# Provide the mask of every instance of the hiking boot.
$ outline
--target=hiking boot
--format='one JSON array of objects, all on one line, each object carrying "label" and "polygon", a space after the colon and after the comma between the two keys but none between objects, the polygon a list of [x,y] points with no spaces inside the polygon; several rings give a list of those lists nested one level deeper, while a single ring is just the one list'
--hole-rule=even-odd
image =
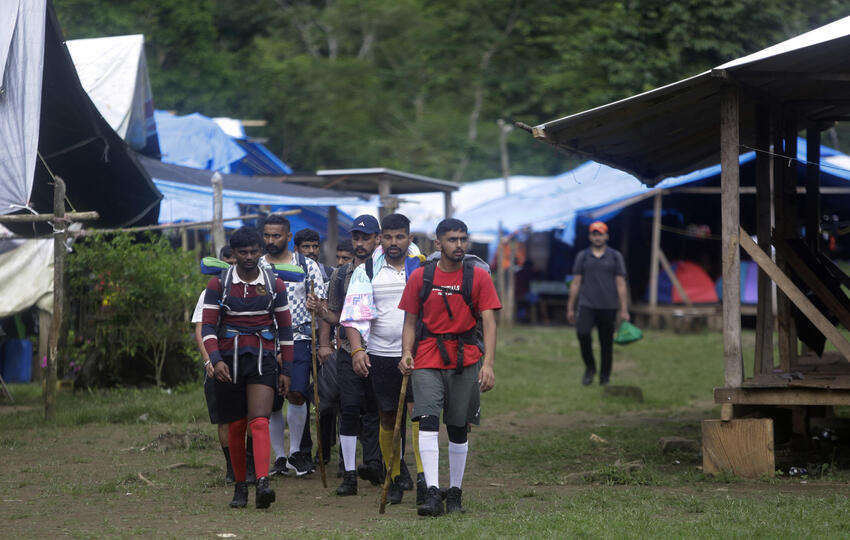
[{"label": "hiking boot", "polygon": [[336,494],[340,496],[349,496],[357,494],[357,475],[355,471],[344,471],[343,476],[343,480],[341,484],[336,490]]},{"label": "hiking boot", "polygon": [[369,463],[371,464],[362,464],[357,467],[357,473],[360,478],[368,481],[373,485],[377,486],[382,484],[384,480],[384,476],[383,465],[381,464]]},{"label": "hiking boot", "polygon": [[396,480],[399,484],[402,490],[407,491],[412,490],[414,486],[410,473],[404,460],[401,460],[400,473]]},{"label": "hiking boot", "polygon": [[457,487],[450,487],[447,493],[446,500],[446,513],[451,513],[458,512],[462,513],[466,511],[462,507],[462,489]]},{"label": "hiking boot", "polygon": [[288,475],[289,471],[287,468],[287,457],[278,457],[275,461],[270,471],[270,476],[281,475]]},{"label": "hiking boot", "polygon": [[308,474],[313,471],[311,469],[312,465],[308,456],[301,452],[291,454],[287,461],[287,468],[295,472],[298,477],[300,477]]},{"label": "hiking boot", "polygon": [[589,370],[586,370],[584,375],[582,379],[582,384],[586,386],[591,384],[595,375],[595,370],[593,370],[587,369]]},{"label": "hiking boot", "polygon": [[402,502],[403,494],[403,490],[399,483],[399,475],[393,480],[391,481],[388,489],[387,500],[390,504],[398,504]]},{"label": "hiking boot", "polygon": [[606,378],[600,378],[600,383],[599,381],[600,386],[608,386],[609,384],[609,380],[606,376]]},{"label": "hiking boot", "polygon": [[248,488],[246,482],[236,482],[235,487],[233,498],[230,503],[230,508],[243,508],[247,505],[248,493]]},{"label": "hiking boot", "polygon": [[271,503],[275,501],[276,497],[274,490],[269,487],[269,477],[262,477],[257,480],[256,487],[255,504],[256,508],[260,509],[269,507]]},{"label": "hiking boot", "polygon": [[417,512],[419,516],[432,516],[434,517],[443,515],[445,511],[443,505],[441,493],[439,488],[435,486],[429,486],[427,490],[423,504],[417,507]]},{"label": "hiking boot", "polygon": [[425,481],[424,473],[417,473],[416,490],[416,505],[418,506],[423,504],[426,496],[427,490],[427,485]]},{"label": "hiking boot", "polygon": [[227,465],[226,469],[225,482],[227,485],[232,484],[235,482],[235,477],[233,472],[231,463],[228,462]]}]

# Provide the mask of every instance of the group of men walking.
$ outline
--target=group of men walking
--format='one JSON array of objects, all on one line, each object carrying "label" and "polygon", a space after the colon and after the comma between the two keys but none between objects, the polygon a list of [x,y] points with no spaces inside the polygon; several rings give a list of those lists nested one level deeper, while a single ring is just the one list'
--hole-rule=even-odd
[{"label": "group of men walking", "polygon": [[[242,227],[230,239],[234,264],[210,280],[199,302],[201,315],[196,336],[203,345],[211,420],[218,424],[221,443],[236,484],[231,507],[246,507],[248,496],[247,450],[251,449],[256,488],[255,505],[266,509],[276,498],[268,480],[271,474],[307,475],[315,469],[309,427],[310,375],[314,353],[323,370],[335,370],[339,406],[322,408],[320,419],[323,454],[327,462],[338,415],[341,483],[335,492],[341,496],[358,494],[358,477],[378,484],[389,471],[388,501],[393,505],[402,502],[404,490],[414,487],[401,453],[394,453],[394,430],[410,416],[413,452],[416,463],[416,502],[419,515],[438,516],[446,512],[462,512],[462,484],[467,459],[469,426],[480,422],[480,392],[493,388],[496,333],[494,310],[502,308],[489,274],[467,255],[469,238],[466,224],[453,218],[442,221],[436,229],[436,254],[426,259],[411,240],[409,219],[394,213],[379,222],[370,215],[357,216],[351,229],[351,243],[338,250],[339,267],[330,273],[317,262],[318,233],[298,231],[295,252],[287,249],[291,234],[288,220],[275,214],[266,218],[261,230]],[[440,490],[438,434],[441,414],[448,434],[449,484],[447,491]],[[305,280],[283,282],[273,270],[280,264],[301,266]],[[363,447],[363,464],[355,464],[357,440]],[[287,453],[283,435],[288,422],[290,439]],[[405,403],[399,407],[402,386],[408,387]],[[270,469],[271,450],[277,458]]]}]

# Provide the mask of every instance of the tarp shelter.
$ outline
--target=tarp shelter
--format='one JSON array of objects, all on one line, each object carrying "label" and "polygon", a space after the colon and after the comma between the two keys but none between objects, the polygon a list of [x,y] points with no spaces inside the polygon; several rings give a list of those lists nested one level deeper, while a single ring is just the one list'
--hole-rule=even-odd
[{"label": "tarp shelter", "polygon": [[204,169],[226,173],[232,172],[231,166],[246,156],[247,152],[227,134],[211,119],[199,113],[180,116],[164,111],[156,110],[155,115],[158,135],[160,142],[161,158],[162,162],[198,169]]},{"label": "tarp shelter", "polygon": [[231,165],[231,172],[236,174],[266,176],[288,175],[293,173],[292,169],[261,143],[248,137],[245,132],[242,121],[238,119],[218,117],[211,119],[247,153],[241,160]]},{"label": "tarp shelter", "polygon": [[53,262],[53,240],[33,239],[31,240],[0,240],[0,295],[4,300],[0,305],[0,320],[26,310],[33,306],[45,311],[53,312],[53,285],[54,281]]},{"label": "tarp shelter", "polygon": [[[45,0],[7,0],[0,3],[0,63],[3,91],[0,95],[0,214],[28,212],[49,213],[53,207],[52,174],[63,178],[67,187],[67,199],[73,208],[80,211],[98,211],[100,219],[92,225],[107,227],[156,223],[160,195],[150,178],[137,162],[128,147],[97,111],[79,81],[51,3]],[[33,233],[34,226],[9,226],[19,234]],[[49,227],[35,227],[45,233]]]},{"label": "tarp shelter", "polygon": [[159,155],[156,125],[154,119],[154,106],[144,47],[144,35],[125,35],[99,38],[68,40],[66,43],[81,83],[102,116],[116,132],[133,149],[146,155],[155,156]]},{"label": "tarp shelter", "polygon": [[[323,189],[283,182],[278,179],[228,174],[222,174],[223,184],[223,218],[237,217],[261,206],[269,210],[276,210],[300,207],[306,215],[302,219],[297,215],[289,217],[294,231],[305,227],[318,228],[323,234],[322,216],[328,216],[324,208],[372,200],[375,205],[374,198],[364,194]],[[161,205],[160,222],[165,223],[181,221],[212,221],[212,206],[213,196],[211,184],[212,171],[196,169],[169,164],[145,157],[139,157],[140,161],[153,178],[156,185],[163,194],[164,198]],[[346,225],[350,225],[350,217],[342,216],[339,226],[343,234],[347,235]],[[241,227],[241,221],[224,222],[227,227]]]}]

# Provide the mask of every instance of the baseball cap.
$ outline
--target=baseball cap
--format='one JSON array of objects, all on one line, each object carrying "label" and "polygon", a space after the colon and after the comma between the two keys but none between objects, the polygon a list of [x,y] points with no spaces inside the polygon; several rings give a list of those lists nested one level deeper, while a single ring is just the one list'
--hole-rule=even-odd
[{"label": "baseball cap", "polygon": [[589,232],[597,231],[607,235],[608,229],[607,225],[601,221],[597,221],[590,224],[589,228]]},{"label": "baseball cap", "polygon": [[377,220],[374,216],[366,214],[367,215],[361,215],[354,219],[352,225],[349,230],[349,232],[359,231],[368,234],[380,233],[380,226]]}]

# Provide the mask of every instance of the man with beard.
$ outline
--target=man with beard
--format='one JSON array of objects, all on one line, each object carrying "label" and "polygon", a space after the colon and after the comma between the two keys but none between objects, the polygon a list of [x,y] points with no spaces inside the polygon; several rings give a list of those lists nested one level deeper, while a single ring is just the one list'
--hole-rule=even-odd
[{"label": "man with beard", "polygon": [[275,499],[275,493],[269,486],[269,418],[276,391],[284,395],[289,387],[293,354],[291,322],[285,284],[271,272],[259,266],[261,238],[254,229],[243,227],[235,232],[229,241],[237,263],[208,281],[203,308],[203,343],[214,370],[216,399],[220,423],[229,423],[228,439],[236,485],[231,507],[241,508],[247,505],[245,437],[249,425],[254,439],[254,463],[257,477],[256,492],[256,508],[267,508]]},{"label": "man with beard", "polygon": [[[398,308],[409,274],[420,266],[420,258],[408,254],[411,243],[409,218],[400,214],[390,214],[382,219],[380,241],[382,254],[367,261],[365,265],[355,271],[364,273],[371,284],[372,300],[375,309],[364,320],[368,322],[368,338],[356,327],[348,325],[348,321],[343,321],[353,351],[352,358],[353,371],[361,377],[370,379],[377,403],[380,419],[380,445],[385,467],[392,472],[387,501],[394,505],[402,501],[403,492],[399,477],[401,473],[401,456],[392,462],[393,444],[393,433],[396,420],[402,376],[398,369],[402,348],[402,332],[405,313]],[[419,465],[418,443],[414,440],[414,452]],[[407,402],[413,402],[413,393],[411,388],[407,394]],[[418,423],[413,423],[414,438],[418,437]],[[424,497],[425,486],[422,482],[422,493]],[[353,294],[349,288],[349,298]]]},{"label": "man with beard", "polygon": [[[340,407],[340,420],[339,435],[343,465],[343,481],[336,491],[339,496],[357,495],[356,444],[359,436],[363,449],[363,463],[360,469],[361,477],[377,485],[382,481],[381,457],[378,445],[378,417],[374,394],[368,380],[357,375],[353,370],[351,356],[352,348],[344,331],[337,334],[338,376]],[[351,229],[354,262],[338,267],[333,273],[329,285],[327,309],[318,311],[323,321],[319,340],[321,344],[330,344],[330,328],[338,324],[342,313],[347,290],[355,269],[369,259],[378,244],[379,224],[372,215],[361,215],[354,219]]]},{"label": "man with beard", "polygon": [[[416,393],[413,417],[419,420],[419,448],[427,489],[424,503],[418,507],[419,515],[438,516],[446,512],[462,512],[462,483],[468,451],[468,425],[480,423],[480,394],[493,388],[495,381],[493,366],[496,341],[495,309],[500,309],[501,305],[489,274],[485,270],[463,261],[469,239],[466,225],[458,219],[446,219],[439,223],[436,229],[437,245],[442,255],[437,263],[431,262],[413,272],[406,285],[399,307],[406,312],[402,337],[402,357],[398,367],[403,374],[412,374],[412,383]],[[438,444],[439,422],[441,412],[448,434],[450,484],[444,510],[439,485],[439,448]],[[483,325],[483,359],[476,330],[479,317]]]},{"label": "man with beard", "polygon": [[309,450],[302,438],[309,432],[307,394],[312,366],[311,337],[311,314],[307,304],[310,285],[315,286],[315,293],[320,301],[326,297],[325,283],[317,263],[311,259],[290,251],[288,245],[292,235],[289,221],[284,217],[272,214],[266,218],[263,224],[263,237],[266,253],[261,260],[262,265],[295,264],[305,269],[306,277],[303,282],[286,282],[294,339],[294,354],[290,389],[287,395],[280,394],[276,397],[270,421],[271,440],[276,456],[274,471],[280,474],[285,454],[284,439],[284,424],[281,412],[284,398],[289,402],[285,419],[290,428],[289,456],[285,463],[286,468],[300,477],[314,471]]},{"label": "man with beard", "polygon": [[325,266],[323,263],[319,262],[319,258],[321,246],[320,243],[320,236],[318,232],[307,227],[296,232],[293,237],[293,241],[296,251],[316,262],[320,269],[325,283],[329,281],[331,272],[334,271],[332,267]]},{"label": "man with beard", "polygon": [[[608,229],[604,222],[596,221],[589,226],[590,248],[581,251],[577,254],[573,270],[574,277],[571,284],[567,310],[567,319],[570,324],[575,324],[582,356],[586,369],[581,383],[587,385],[591,384],[596,371],[592,348],[592,326],[597,326],[599,335],[601,364],[599,383],[606,386],[609,382],[613,356],[613,339],[616,319],[629,320],[629,315],[627,307],[628,297],[625,278],[626,270],[622,254],[607,245]],[[578,317],[574,309],[578,300]]]}]

